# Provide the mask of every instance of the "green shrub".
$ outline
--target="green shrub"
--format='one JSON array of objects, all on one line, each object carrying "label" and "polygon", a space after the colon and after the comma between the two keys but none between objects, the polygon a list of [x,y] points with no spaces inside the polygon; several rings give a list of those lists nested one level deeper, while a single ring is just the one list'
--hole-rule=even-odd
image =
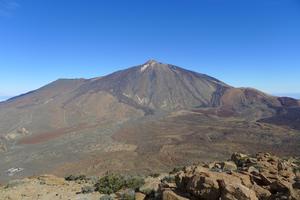
[{"label": "green shrub", "polygon": [[65,180],[68,181],[74,181],[75,180],[75,176],[73,175],[69,175],[65,177]]},{"label": "green shrub", "polygon": [[90,193],[94,192],[95,191],[95,187],[91,186],[83,186],[81,190],[83,194]]},{"label": "green shrub", "polygon": [[182,167],[177,167],[173,168],[173,170],[169,173],[171,174],[175,174],[182,170],[184,168]]},{"label": "green shrub", "polygon": [[84,175],[68,175],[70,176],[66,176],[65,179],[67,181],[72,181],[83,180],[87,180],[87,177]]},{"label": "green shrub", "polygon": [[125,181],[123,177],[119,175],[111,174],[112,175],[107,175],[103,177],[95,184],[96,190],[97,191],[104,194],[111,194],[116,192],[123,188],[125,185]]},{"label": "green shrub", "polygon": [[101,197],[100,196],[100,200],[113,200],[114,198],[109,195],[105,195]]},{"label": "green shrub", "polygon": [[157,173],[153,173],[148,176],[150,176],[154,178],[156,178],[160,176],[161,175]]},{"label": "green shrub", "polygon": [[127,190],[126,190],[121,193],[120,198],[122,200],[135,200],[135,191],[131,189]]},{"label": "green shrub", "polygon": [[141,177],[136,176],[132,177],[129,177],[125,179],[125,187],[128,188],[132,189],[136,191],[145,183],[143,178]]},{"label": "green shrub", "polygon": [[162,180],[162,182],[173,183],[175,183],[175,176],[165,176]]},{"label": "green shrub", "polygon": [[300,173],[300,167],[295,167],[294,166],[293,171],[295,174]]},{"label": "green shrub", "polygon": [[116,192],[122,189],[126,189],[124,188],[131,189],[136,191],[144,184],[144,180],[142,177],[134,176],[125,177],[120,175],[111,174],[103,177],[95,184],[96,191],[99,191],[100,193],[107,194],[111,194]]},{"label": "green shrub", "polygon": [[141,192],[147,196],[150,197],[154,197],[155,195],[155,191],[152,189],[148,188],[141,191]]},{"label": "green shrub", "polygon": [[100,177],[94,176],[89,176],[88,179],[89,183],[93,184],[94,185],[98,182],[99,178]]}]

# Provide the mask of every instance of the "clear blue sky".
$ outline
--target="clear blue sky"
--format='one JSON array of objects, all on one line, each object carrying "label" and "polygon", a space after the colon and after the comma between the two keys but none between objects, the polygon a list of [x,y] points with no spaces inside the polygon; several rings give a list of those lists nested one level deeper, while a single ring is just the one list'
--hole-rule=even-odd
[{"label": "clear blue sky", "polygon": [[0,0],[0,96],[14,95],[34,89],[59,78],[93,77],[105,75],[116,70],[142,63],[151,58],[164,62],[170,63],[213,76],[227,83],[237,87],[244,86],[254,87],[269,93],[300,93],[300,0],[125,0]]}]

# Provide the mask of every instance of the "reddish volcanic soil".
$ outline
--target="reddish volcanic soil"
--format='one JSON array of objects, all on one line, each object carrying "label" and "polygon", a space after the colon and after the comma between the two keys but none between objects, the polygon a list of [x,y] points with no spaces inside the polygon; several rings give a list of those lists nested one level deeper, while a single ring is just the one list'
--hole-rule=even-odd
[{"label": "reddish volcanic soil", "polygon": [[46,142],[61,136],[67,134],[78,131],[82,131],[82,130],[96,127],[98,125],[89,125],[85,123],[83,123],[76,125],[76,126],[58,129],[57,129],[53,131],[46,132],[32,136],[26,137],[20,140],[19,143],[20,144],[36,144]]}]

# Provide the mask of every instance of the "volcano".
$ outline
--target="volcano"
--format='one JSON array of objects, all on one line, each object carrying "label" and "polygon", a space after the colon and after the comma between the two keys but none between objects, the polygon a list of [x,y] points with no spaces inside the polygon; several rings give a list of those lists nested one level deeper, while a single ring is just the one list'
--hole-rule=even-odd
[{"label": "volcano", "polygon": [[[56,174],[62,175],[72,172],[83,172],[87,174],[97,174],[106,170],[113,171],[125,171],[146,173],[151,171],[167,170],[170,166],[187,164],[195,160],[208,160],[227,157],[233,151],[252,152],[260,150],[283,154],[298,155],[300,151],[299,142],[299,134],[300,104],[299,100],[285,97],[275,97],[251,88],[236,88],[210,76],[169,64],[165,64],[154,60],[150,60],[145,63],[104,76],[90,79],[60,79],[38,89],[0,103],[0,147],[1,171],[17,166],[25,170],[15,177],[52,171]],[[0,172],[0,180],[7,180],[11,178]]]}]

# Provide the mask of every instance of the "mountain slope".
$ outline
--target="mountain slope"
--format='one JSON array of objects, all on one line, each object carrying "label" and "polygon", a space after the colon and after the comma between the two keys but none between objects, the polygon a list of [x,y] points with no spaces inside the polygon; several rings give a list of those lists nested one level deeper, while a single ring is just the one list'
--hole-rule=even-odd
[{"label": "mountain slope", "polygon": [[213,100],[218,92],[230,87],[218,80],[203,74],[192,72],[172,65],[164,64],[151,60],[142,65],[119,71],[99,79],[90,81],[83,85],[77,90],[80,95],[90,92],[94,92],[105,91],[110,93],[116,97],[121,101],[123,101],[134,106],[138,105],[149,108],[153,110],[170,110],[203,106],[210,106],[214,103]]}]

